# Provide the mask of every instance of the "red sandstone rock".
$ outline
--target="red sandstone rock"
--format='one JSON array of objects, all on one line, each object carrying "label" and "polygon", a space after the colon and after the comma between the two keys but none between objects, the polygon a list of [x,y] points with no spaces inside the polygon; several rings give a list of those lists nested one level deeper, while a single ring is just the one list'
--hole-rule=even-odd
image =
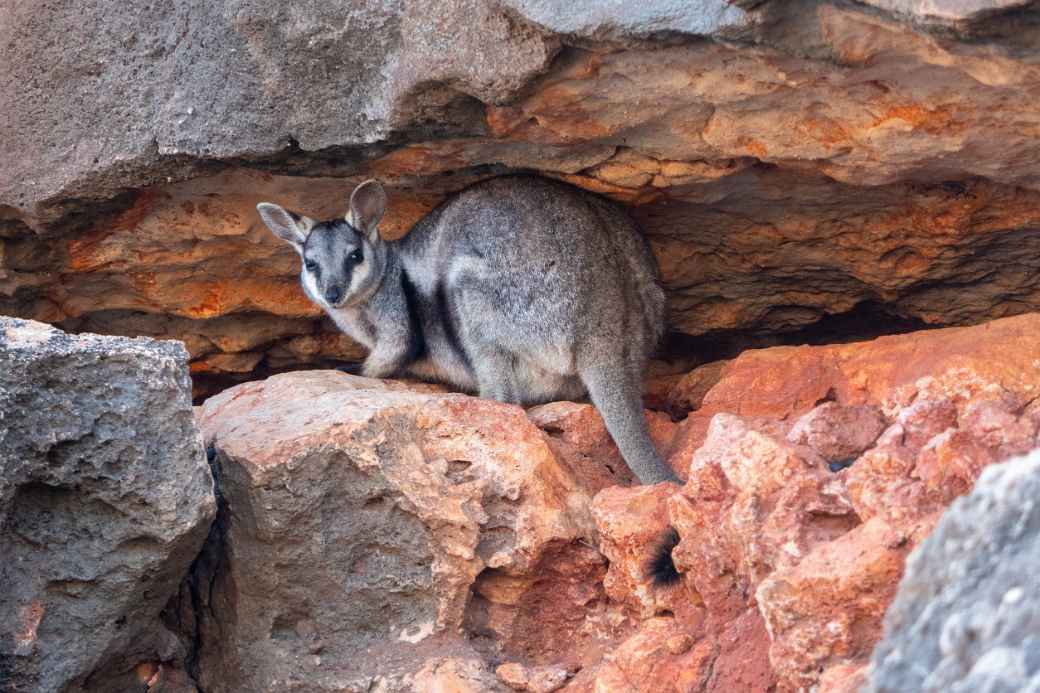
[{"label": "red sandstone rock", "polygon": [[[487,585],[499,580],[515,586],[511,602],[499,609],[489,627],[506,646],[521,631],[529,643],[540,637],[558,649],[566,645],[566,633],[545,640],[546,615],[561,617],[560,629],[584,624],[603,572],[603,561],[591,546],[594,536],[589,494],[556,461],[543,435],[518,407],[468,397],[408,390],[405,385],[357,378],[336,372],[290,373],[234,388],[204,403],[201,419],[206,439],[215,447],[227,511],[220,521],[224,532],[205,580],[213,580],[208,615],[202,619],[204,685],[211,690],[263,690],[273,681],[298,681],[320,676],[349,680],[395,671],[405,674],[415,662],[462,647],[453,639],[465,622],[473,622],[471,591],[479,573],[478,593],[498,594]],[[422,676],[434,681],[474,678],[439,665],[426,667]],[[323,643],[318,655],[311,652],[315,638]],[[299,635],[305,621],[309,636]]]},{"label": "red sandstone rock", "polygon": [[693,618],[694,601],[681,584],[675,589],[656,588],[650,581],[648,565],[662,536],[670,525],[666,500],[679,490],[675,484],[665,483],[634,488],[610,487],[599,492],[594,499],[593,511],[600,537],[599,549],[610,563],[603,583],[606,593],[613,601],[623,604],[644,619],[666,610]]},{"label": "red sandstone rock", "polygon": [[[562,464],[576,476],[583,479],[586,488],[598,490],[610,485],[629,485],[635,482],[635,478],[625,464],[595,407],[589,404],[566,402],[555,402],[530,408],[527,414],[532,421],[548,434],[550,445]],[[666,414],[658,412],[645,412],[651,437],[659,453],[667,462],[672,454],[677,427]],[[684,469],[676,467],[675,471],[681,475],[686,474]]]},{"label": "red sandstone rock", "polygon": [[709,639],[697,639],[687,624],[676,618],[666,616],[646,619],[637,632],[623,642],[596,667],[580,675],[564,690],[578,692],[615,691],[619,693],[687,693],[703,690],[711,674],[711,664],[714,658],[715,645]]},{"label": "red sandstone rock", "polygon": [[[909,552],[931,531],[946,505],[971,487],[983,467],[1038,444],[1040,373],[1040,315],[1024,315],[970,328],[929,331],[863,343],[750,351],[725,365],[699,408],[677,426],[662,415],[647,415],[657,444],[677,470],[690,474],[684,486],[626,487],[621,462],[592,406],[562,402],[523,410],[413,384],[367,380],[332,372],[301,372],[241,386],[207,402],[200,418],[216,448],[226,502],[223,569],[213,573],[213,613],[220,615],[233,599],[238,621],[203,617],[203,632],[222,633],[202,642],[233,643],[239,655],[283,681],[349,680],[376,686],[376,673],[351,670],[358,646],[334,626],[358,617],[331,587],[338,562],[314,559],[335,549],[390,610],[380,622],[392,637],[364,646],[365,661],[385,662],[387,691],[420,682],[433,690],[514,689],[602,692],[852,691],[861,676]],[[681,540],[672,553],[681,581],[669,586],[652,586],[646,566],[666,528],[675,527]],[[229,665],[229,652],[203,650],[201,662],[214,673]],[[373,551],[350,527],[373,512],[364,536],[382,536]],[[432,567],[428,574],[402,568],[411,561]],[[316,612],[309,605],[317,593],[326,607]],[[507,663],[491,679],[491,664]],[[227,680],[244,681],[230,667]]]},{"label": "red sandstone rock", "polygon": [[667,396],[668,404],[674,411],[686,413],[700,408],[705,395],[717,384],[723,373],[728,361],[715,361],[696,368],[679,378],[671,387]]},{"label": "red sandstone rock", "polygon": [[885,421],[877,409],[869,405],[845,407],[832,402],[827,402],[815,408],[797,421],[788,435],[787,440],[792,443],[807,446],[827,462],[836,462],[857,456],[873,444],[885,428]]},{"label": "red sandstone rock", "polygon": [[542,559],[524,574],[500,570],[487,570],[477,576],[463,626],[488,654],[496,659],[505,658],[541,665],[554,665],[577,669],[599,660],[620,635],[632,626],[622,607],[609,601],[602,586],[607,562],[588,542],[579,541],[567,544],[558,543],[547,548]]},{"label": "red sandstone rock", "polygon": [[[713,675],[691,690],[801,690],[852,691],[880,634],[880,620],[895,591],[907,553],[931,531],[944,507],[970,489],[983,467],[1039,444],[1035,402],[1040,389],[1040,315],[1026,315],[971,328],[930,331],[840,346],[784,348],[747,352],[724,367],[719,382],[704,396],[702,406],[678,427],[671,462],[689,468],[689,479],[681,491],[611,488],[598,493],[594,506],[601,548],[611,561],[605,582],[608,595],[644,615],[666,608],[692,627],[690,637],[705,644],[705,664]],[[644,622],[630,637],[624,668],[615,662],[576,677],[574,685],[619,686],[618,690],[635,690],[625,671],[656,677],[651,660],[669,661],[664,654],[652,654]],[[682,575],[682,584],[657,593],[638,580],[648,538],[670,523],[682,538],[672,555]],[[852,460],[849,468],[832,473],[827,463]],[[660,690],[671,690],[672,678],[656,678]]]},{"label": "red sandstone rock", "polygon": [[[769,625],[771,665],[783,688],[811,687],[819,682],[819,671],[836,666],[861,667],[880,634],[880,619],[894,592],[906,553],[930,531],[943,507],[970,488],[984,466],[1038,445],[1036,421],[1024,405],[1040,393],[1040,316],[1029,315],[972,328],[926,332],[852,345],[748,352],[733,362],[692,419],[728,406],[758,418],[743,420],[716,413],[703,446],[692,458],[690,482],[671,503],[672,519],[683,539],[674,554],[681,570],[703,597],[711,618],[734,616],[743,603],[758,607]],[[864,450],[849,469],[831,475],[820,462]],[[787,449],[779,436],[799,412],[807,411],[785,436],[801,446]],[[833,401],[811,409],[814,400],[825,396]],[[756,396],[739,400],[737,392],[750,392]],[[878,436],[882,419],[888,428]]]},{"label": "red sandstone rock", "polygon": [[866,682],[867,665],[861,665],[846,663],[842,663],[829,668],[820,676],[819,693],[859,693]]},{"label": "red sandstone rock", "polygon": [[771,636],[770,659],[777,677],[788,689],[817,685],[821,671],[833,664],[850,660],[866,661],[881,633],[881,620],[888,605],[894,597],[905,558],[911,546],[912,527],[895,529],[879,518],[874,518],[832,541],[818,545],[795,565],[774,572],[758,585],[755,596],[759,609],[764,616]]},{"label": "red sandstone rock", "polygon": [[751,608],[736,618],[728,622],[718,630],[708,631],[717,633],[714,637],[717,643],[718,653],[712,665],[712,675],[705,690],[711,693],[726,693],[730,691],[746,691],[750,693],[764,693],[775,690],[777,676],[770,663],[769,656],[770,636],[759,610]]}]

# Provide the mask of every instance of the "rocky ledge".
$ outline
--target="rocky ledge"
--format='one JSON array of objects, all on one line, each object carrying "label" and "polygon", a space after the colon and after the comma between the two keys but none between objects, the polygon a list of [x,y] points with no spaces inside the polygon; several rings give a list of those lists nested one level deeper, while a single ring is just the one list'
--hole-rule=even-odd
[{"label": "rocky ledge", "polygon": [[649,234],[668,290],[674,346],[665,356],[696,361],[735,355],[740,345],[773,343],[792,330],[839,333],[851,324],[857,338],[927,326],[964,325],[1040,309],[1040,129],[1037,5],[1023,0],[735,1],[608,3],[525,0],[326,4],[303,8],[267,0],[163,3],[131,0],[117,14],[98,2],[0,5],[0,21],[17,39],[0,44],[0,119],[10,130],[0,145],[0,312],[55,323],[71,331],[175,337],[187,343],[200,396],[214,391],[211,378],[253,378],[276,370],[359,358],[359,348],[332,329],[296,286],[296,256],[263,229],[253,208],[263,198],[318,216],[341,215],[351,185],[373,175],[385,181],[392,201],[383,232],[395,237],[445,196],[484,177],[525,170],[557,177],[624,202]]},{"label": "rocky ledge", "polygon": [[[932,330],[853,344],[755,349],[657,388],[657,401],[686,417],[646,411],[655,443],[686,483],[636,487],[591,405],[561,401],[526,410],[414,383],[370,380],[334,371],[292,372],[231,388],[191,410],[186,351],[174,342],[64,334],[46,325],[9,318],[0,323],[0,548],[0,671],[10,690],[179,693],[235,691],[609,691],[621,693],[764,691],[944,690],[955,685],[1021,686],[1038,671],[1028,630],[1036,620],[1035,600],[1026,588],[1038,533],[1031,493],[1038,480],[1035,460],[996,464],[1040,446],[1040,313],[970,327]],[[670,553],[675,570],[664,584],[652,581],[651,562]],[[982,473],[983,485],[940,520],[949,505],[970,492]]]},{"label": "rocky ledge", "polygon": [[[1040,420],[1040,315],[1032,314],[972,327],[935,330],[855,344],[750,351],[716,369],[695,410],[682,421],[648,411],[657,444],[686,483],[628,488],[630,478],[590,405],[560,402],[528,410],[405,383],[374,381],[329,371],[294,372],[233,388],[207,401],[199,413],[204,436],[213,449],[222,502],[214,530],[172,610],[187,627],[193,674],[202,690],[401,691],[676,691],[857,690],[911,551],[930,534],[949,503],[970,491],[983,468],[1038,447]],[[677,530],[676,583],[652,585],[647,566],[670,526]],[[692,373],[665,396],[689,403]]]},{"label": "rocky ledge", "polygon": [[[1038,538],[1036,457],[1004,462],[1040,446],[1040,4],[1025,0],[650,0],[628,3],[473,0],[292,4],[261,0],[95,3],[0,3],[0,123],[0,314],[0,374],[0,686],[23,692],[451,691],[620,692],[1035,690],[1037,602],[1028,588]],[[299,291],[296,255],[262,228],[254,204],[268,199],[320,218],[340,215],[353,184],[376,176],[391,194],[382,234],[394,239],[446,197],[476,181],[518,171],[557,178],[620,201],[647,232],[668,296],[668,339],[647,380],[647,419],[656,445],[684,483],[638,488],[591,405],[561,401],[525,410],[409,382],[367,380],[324,368],[362,355]]]}]

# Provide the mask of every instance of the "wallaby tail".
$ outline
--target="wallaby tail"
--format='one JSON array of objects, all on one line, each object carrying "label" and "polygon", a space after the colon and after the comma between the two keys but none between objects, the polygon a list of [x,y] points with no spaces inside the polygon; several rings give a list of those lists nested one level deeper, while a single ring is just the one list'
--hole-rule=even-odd
[{"label": "wallaby tail", "polygon": [[599,411],[610,434],[621,453],[626,463],[642,484],[652,484],[664,481],[679,481],[672,470],[659,456],[651,440],[644,413],[640,383],[632,369],[622,365],[615,367],[598,365],[582,371],[582,379],[587,388],[592,402]]},{"label": "wallaby tail", "polygon": [[657,586],[664,586],[674,584],[680,580],[681,576],[674,562],[672,552],[678,544],[680,539],[677,530],[673,527],[669,527],[659,538],[647,563],[645,569],[647,577]]}]

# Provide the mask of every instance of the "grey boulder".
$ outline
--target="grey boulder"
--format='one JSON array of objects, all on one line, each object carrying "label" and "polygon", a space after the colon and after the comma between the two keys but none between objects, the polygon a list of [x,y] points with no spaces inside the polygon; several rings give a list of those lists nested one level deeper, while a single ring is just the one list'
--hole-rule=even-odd
[{"label": "grey boulder", "polygon": [[140,690],[146,681],[173,680],[184,651],[178,640],[161,624],[160,614],[200,549],[216,511],[212,478],[192,412],[186,350],[177,342],[67,334],[38,322],[0,317],[0,685],[4,691],[19,692]]},{"label": "grey boulder", "polygon": [[1040,599],[1036,587],[1040,564],[1040,450],[985,470],[971,494],[953,503],[934,532],[911,556],[896,599],[886,615],[885,637],[874,651],[869,681],[864,690],[874,693],[936,692],[1007,693],[1040,692]]}]

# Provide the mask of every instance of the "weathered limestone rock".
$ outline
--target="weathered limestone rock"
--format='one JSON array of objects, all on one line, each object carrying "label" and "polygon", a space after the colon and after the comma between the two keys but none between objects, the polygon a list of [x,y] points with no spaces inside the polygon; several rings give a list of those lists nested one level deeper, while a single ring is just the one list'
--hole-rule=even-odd
[{"label": "weathered limestone rock", "polygon": [[[215,449],[224,506],[217,521],[221,531],[207,550],[211,557],[194,577],[206,608],[194,610],[200,619],[199,680],[206,691],[366,689],[377,676],[403,681],[432,657],[473,658],[472,646],[459,636],[463,627],[494,634],[508,651],[521,632],[534,655],[539,645],[559,654],[602,597],[596,587],[605,568],[592,543],[595,531],[590,510],[590,494],[555,459],[544,436],[520,408],[464,396],[421,392],[328,370],[286,374],[236,387],[208,400],[202,408],[203,430]],[[440,664],[423,675],[443,673]]]},{"label": "weathered limestone rock", "polygon": [[1040,485],[1040,451],[1027,456],[985,469],[971,494],[954,502],[934,531],[911,555],[897,595],[885,619],[885,637],[874,652],[865,690],[873,693],[913,691],[1040,691],[1040,609],[1034,592],[1040,552],[1040,507],[1036,506]]},{"label": "weathered limestone rock", "polygon": [[192,413],[186,351],[176,343],[85,335],[73,337],[41,323],[0,317],[0,557],[0,680],[5,691],[35,693],[50,691],[127,691],[148,681],[164,683],[169,691],[195,690],[178,667],[186,656],[177,639],[160,624],[159,616],[201,547],[215,513],[212,479]]},{"label": "weathered limestone rock", "polygon": [[[1040,158],[1036,7],[1019,0],[724,2],[565,3],[530,0],[369,3],[291,9],[267,0],[189,1],[161,7],[135,0],[115,16],[97,3],[0,7],[0,22],[21,39],[0,46],[0,90],[19,96],[0,102],[0,118],[10,129],[0,148],[0,311],[60,323],[65,329],[181,337],[188,343],[201,395],[212,381],[359,357],[359,347],[337,336],[295,285],[296,257],[258,224],[253,205],[267,198],[321,217],[340,214],[353,183],[379,176],[391,191],[387,235],[398,235],[445,196],[483,177],[519,170],[537,171],[625,201],[651,239],[669,296],[669,328],[688,336],[739,334],[749,338],[815,326],[835,316],[873,315],[878,333],[895,331],[894,318],[918,325],[967,325],[1040,308]],[[243,339],[223,339],[233,324]]]}]

